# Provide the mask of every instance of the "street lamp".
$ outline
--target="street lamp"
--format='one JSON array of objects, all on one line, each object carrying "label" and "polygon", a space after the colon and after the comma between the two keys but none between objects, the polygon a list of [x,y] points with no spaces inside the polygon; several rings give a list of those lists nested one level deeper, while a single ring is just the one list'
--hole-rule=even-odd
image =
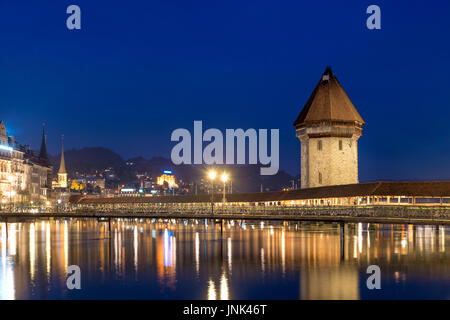
[{"label": "street lamp", "polygon": [[225,204],[226,200],[226,183],[228,180],[228,174],[224,172],[221,176],[221,179],[223,183],[223,201]]},{"label": "street lamp", "polygon": [[59,197],[57,200],[57,206],[56,207],[57,213],[59,213],[61,202],[62,204],[62,201]]},{"label": "street lamp", "polygon": [[212,214],[214,213],[214,180],[216,177],[216,172],[214,170],[210,170],[208,174],[208,176],[211,181],[211,198]]},{"label": "street lamp", "polygon": [[214,170],[210,170],[212,171],[209,171],[208,175],[211,180],[214,180],[216,177],[216,172]]}]

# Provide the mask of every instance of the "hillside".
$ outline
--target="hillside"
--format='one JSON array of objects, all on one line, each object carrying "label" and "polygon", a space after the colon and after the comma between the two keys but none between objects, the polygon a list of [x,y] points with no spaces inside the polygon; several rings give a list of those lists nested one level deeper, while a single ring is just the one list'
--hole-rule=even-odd
[{"label": "hillside", "polygon": [[[200,165],[173,165],[170,159],[162,157],[154,157],[150,159],[146,159],[142,157],[133,158],[126,161],[118,154],[109,149],[101,147],[74,149],[65,151],[65,157],[66,167],[70,177],[77,175],[77,173],[84,173],[93,174],[97,172],[101,172],[107,168],[112,168],[118,176],[118,182],[125,184],[136,182],[136,174],[145,174],[154,178],[158,176],[166,169],[171,169],[177,178],[189,183],[201,184],[205,184],[209,183],[206,178],[210,166]],[[218,173],[227,172],[233,181],[233,192],[255,192],[260,191],[262,185],[264,191],[268,191],[279,190],[285,187],[291,187],[291,180],[296,179],[280,169],[277,175],[271,176],[260,176],[260,166],[256,165],[242,165],[236,166],[225,165],[215,166]],[[54,172],[57,173],[59,167],[60,155],[50,157],[54,167]]]}]

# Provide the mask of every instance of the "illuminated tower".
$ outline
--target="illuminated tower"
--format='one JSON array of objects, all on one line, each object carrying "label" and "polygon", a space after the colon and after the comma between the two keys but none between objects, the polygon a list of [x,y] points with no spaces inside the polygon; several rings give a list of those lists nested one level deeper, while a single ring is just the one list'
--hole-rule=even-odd
[{"label": "illuminated tower", "polygon": [[61,156],[60,165],[58,173],[58,186],[61,188],[67,188],[68,183],[67,182],[67,176],[68,176],[66,171],[64,155],[64,136],[62,136],[62,147]]},{"label": "illuminated tower", "polygon": [[307,188],[331,185],[338,185],[358,183],[358,159],[357,142],[362,133],[362,127],[365,123],[337,79],[330,67],[327,67],[320,80],[294,123],[296,134],[301,143],[301,188]]},{"label": "illuminated tower", "polygon": [[5,125],[2,119],[0,122],[0,145],[7,147],[8,145],[8,137]]}]

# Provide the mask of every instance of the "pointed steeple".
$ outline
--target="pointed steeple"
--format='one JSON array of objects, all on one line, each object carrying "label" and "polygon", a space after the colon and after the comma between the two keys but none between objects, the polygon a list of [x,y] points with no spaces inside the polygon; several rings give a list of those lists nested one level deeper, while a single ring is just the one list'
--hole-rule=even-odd
[{"label": "pointed steeple", "polygon": [[0,145],[8,145],[9,140],[8,137],[5,125],[2,119],[0,122]]},{"label": "pointed steeple", "polygon": [[64,155],[64,135],[62,135],[62,147],[61,156],[60,165],[58,173],[60,174],[64,174],[68,173],[66,171]]},{"label": "pointed steeple", "polygon": [[0,124],[0,136],[7,136],[6,129],[3,119],[2,121],[1,119]]},{"label": "pointed steeple", "polygon": [[41,159],[45,159],[48,163],[49,160],[46,146],[46,142],[45,125],[45,121],[43,124],[42,137],[42,139],[40,151],[39,156]]}]

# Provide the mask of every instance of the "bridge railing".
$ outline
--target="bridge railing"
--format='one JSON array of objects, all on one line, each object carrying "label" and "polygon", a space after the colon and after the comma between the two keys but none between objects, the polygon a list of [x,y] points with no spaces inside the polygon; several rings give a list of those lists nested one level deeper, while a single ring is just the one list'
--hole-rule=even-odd
[{"label": "bridge railing", "polygon": [[106,208],[84,207],[74,208],[73,211],[77,213],[100,215],[103,213],[111,214],[115,213],[119,214],[140,215],[144,216],[148,215],[175,216],[184,215],[203,215],[207,216],[236,215],[244,217],[259,216],[296,216],[303,217],[311,216],[318,217],[322,216],[373,217],[379,217],[383,216],[387,217],[406,218],[443,218],[450,219],[450,208],[437,206],[432,207],[414,206],[320,206],[316,207],[296,206],[285,207],[279,206],[270,207],[258,206],[213,206],[201,206],[197,207],[193,206],[182,206],[166,207],[158,206],[136,207],[124,207]]}]

